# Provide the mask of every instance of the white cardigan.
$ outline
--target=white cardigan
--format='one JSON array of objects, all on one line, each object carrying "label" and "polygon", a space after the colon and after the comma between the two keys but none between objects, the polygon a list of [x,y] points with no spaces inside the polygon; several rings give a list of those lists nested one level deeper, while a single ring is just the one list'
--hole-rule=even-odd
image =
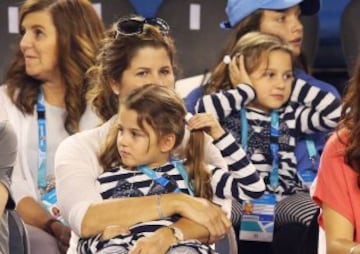
[{"label": "white cardigan", "polygon": [[[40,201],[40,196],[38,191],[37,184],[33,176],[29,165],[28,146],[29,135],[34,135],[37,137],[37,132],[29,134],[30,128],[30,123],[36,119],[36,113],[32,115],[24,115],[11,101],[7,94],[6,85],[2,85],[0,88],[0,120],[9,120],[14,127],[18,141],[18,153],[13,172],[11,188],[16,202],[17,204],[22,198],[30,196],[36,200]],[[100,119],[88,107],[81,119],[80,124],[80,130],[88,129],[96,127],[100,123]],[[31,159],[38,160],[37,156]]]}]

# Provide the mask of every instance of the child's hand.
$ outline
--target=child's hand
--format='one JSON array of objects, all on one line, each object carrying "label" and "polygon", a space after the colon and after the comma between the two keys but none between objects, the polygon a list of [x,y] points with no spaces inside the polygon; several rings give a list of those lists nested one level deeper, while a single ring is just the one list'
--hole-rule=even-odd
[{"label": "child's hand", "polygon": [[130,233],[128,229],[122,226],[118,225],[111,225],[106,227],[101,237],[101,240],[107,240],[119,235],[125,234],[129,234]]},{"label": "child's hand", "polygon": [[251,83],[252,83],[248,74],[245,67],[244,57],[243,55],[239,55],[234,57],[229,65],[229,77],[233,87],[234,89],[238,84],[243,83],[245,83],[251,85]]},{"label": "child's hand", "polygon": [[188,123],[188,126],[190,130],[196,130],[203,129],[215,140],[216,140],[226,133],[219,123],[212,114],[208,113],[198,113],[191,118]]},{"label": "child's hand", "polygon": [[166,254],[171,245],[176,243],[176,239],[171,231],[165,227],[162,227],[154,232],[154,233],[148,235],[136,241],[135,245],[133,247],[129,252],[129,254]]}]

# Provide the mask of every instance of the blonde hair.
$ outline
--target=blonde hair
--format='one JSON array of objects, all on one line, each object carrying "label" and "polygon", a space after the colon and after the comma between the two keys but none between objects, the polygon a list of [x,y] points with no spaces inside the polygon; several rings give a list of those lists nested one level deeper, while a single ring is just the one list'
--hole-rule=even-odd
[{"label": "blonde hair", "polygon": [[[236,57],[243,55],[244,57],[246,71],[250,74],[258,68],[262,62],[264,58],[267,59],[270,52],[278,50],[288,53],[292,59],[292,65],[294,66],[295,62],[295,58],[292,50],[290,46],[283,40],[278,36],[270,34],[259,32],[251,32],[242,36],[237,42],[229,54],[231,58]],[[215,69],[209,81],[209,84],[206,88],[205,94],[209,94],[221,90],[227,90],[233,87],[232,86],[229,75],[229,66],[222,61]]]},{"label": "blonde hair", "polygon": [[[122,103],[121,101],[120,107],[124,107],[128,109],[136,111],[138,115],[138,124],[140,128],[144,128],[144,121],[153,128],[158,138],[168,134],[175,134],[176,139],[173,150],[180,145],[183,139],[185,131],[185,120],[186,110],[182,100],[173,89],[155,84],[148,84],[131,92]],[[185,151],[186,162],[184,164],[188,172],[189,180],[193,184],[196,195],[211,200],[213,195],[210,183],[210,173],[208,172],[204,162],[204,133],[201,131],[191,131],[189,143]],[[121,159],[117,150],[117,136],[118,130],[115,123],[108,136],[104,145],[101,150],[99,158],[100,163],[106,172],[114,167],[122,165]]]}]

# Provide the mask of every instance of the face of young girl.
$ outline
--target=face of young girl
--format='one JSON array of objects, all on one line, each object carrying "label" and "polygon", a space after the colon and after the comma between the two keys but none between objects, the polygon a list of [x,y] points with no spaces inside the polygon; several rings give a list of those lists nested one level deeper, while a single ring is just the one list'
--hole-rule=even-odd
[{"label": "face of young girl", "polygon": [[287,102],[290,96],[292,87],[293,79],[294,81],[291,56],[287,52],[276,50],[262,56],[261,63],[258,68],[249,75],[252,85],[256,92],[256,100],[248,105],[262,110],[269,113],[272,109],[280,108],[283,104]]},{"label": "face of young girl", "polygon": [[129,167],[135,167],[141,165],[147,165],[151,168],[157,167],[167,162],[170,155],[168,151],[164,151],[154,130],[150,125],[144,122],[144,130],[141,129],[137,122],[138,115],[136,111],[127,109],[126,107],[121,107],[118,116],[118,125],[119,129],[117,139],[117,148],[123,163]]}]

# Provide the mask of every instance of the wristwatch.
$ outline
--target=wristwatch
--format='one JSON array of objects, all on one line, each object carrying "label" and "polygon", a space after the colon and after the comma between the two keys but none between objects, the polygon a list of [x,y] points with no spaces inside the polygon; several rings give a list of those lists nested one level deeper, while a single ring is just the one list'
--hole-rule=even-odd
[{"label": "wristwatch", "polygon": [[167,226],[167,229],[168,227],[176,239],[177,242],[184,241],[184,237],[183,233],[179,228],[172,226]]}]

